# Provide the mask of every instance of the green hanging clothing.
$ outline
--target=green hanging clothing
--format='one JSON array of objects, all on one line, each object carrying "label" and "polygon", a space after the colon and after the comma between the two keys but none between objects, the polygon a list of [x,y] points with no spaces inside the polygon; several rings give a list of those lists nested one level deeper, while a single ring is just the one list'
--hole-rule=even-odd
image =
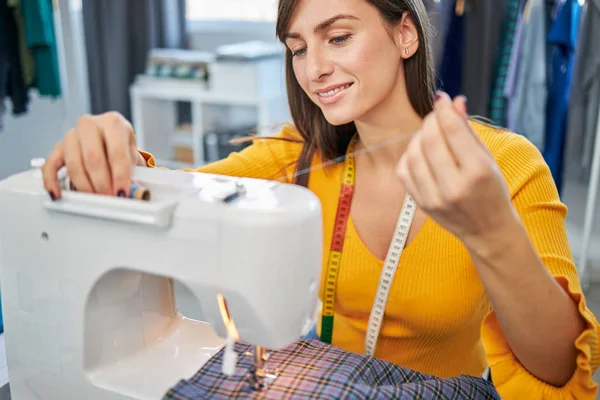
[{"label": "green hanging clothing", "polygon": [[41,96],[46,96],[59,97],[61,94],[60,76],[56,42],[52,0],[20,0],[21,9],[24,21],[26,43],[28,47],[33,55],[35,67],[35,80],[32,86],[38,90]]},{"label": "green hanging clothing", "polygon": [[509,0],[505,12],[496,62],[495,72],[489,105],[489,118],[497,125],[506,127],[507,123],[506,116],[506,111],[508,103],[507,99],[504,94],[504,90],[510,63],[511,54],[521,8],[521,0]]},{"label": "green hanging clothing", "polygon": [[7,0],[8,6],[13,8],[14,16],[18,28],[19,40],[19,49],[21,58],[22,70],[24,81],[27,88],[31,87],[33,85],[35,77],[35,63],[33,55],[27,45],[25,37],[25,26],[24,19],[20,4],[20,0]]}]

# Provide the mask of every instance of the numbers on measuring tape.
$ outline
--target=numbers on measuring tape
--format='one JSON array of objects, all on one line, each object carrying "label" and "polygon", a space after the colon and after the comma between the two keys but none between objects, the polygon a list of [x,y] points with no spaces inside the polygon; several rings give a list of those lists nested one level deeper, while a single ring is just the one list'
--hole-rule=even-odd
[{"label": "numbers on measuring tape", "polygon": [[325,278],[325,286],[323,295],[321,340],[326,343],[331,343],[333,332],[333,326],[335,299],[337,279],[345,237],[346,230],[354,188],[355,168],[353,155],[355,143],[353,139],[348,147],[344,170],[334,225]]},{"label": "numbers on measuring tape", "polygon": [[408,235],[415,213],[415,201],[408,195],[406,195],[400,214],[390,248],[385,260],[378,287],[369,320],[365,341],[365,351],[367,355],[374,356],[376,345],[379,335],[392,282],[403,250],[405,246]]}]

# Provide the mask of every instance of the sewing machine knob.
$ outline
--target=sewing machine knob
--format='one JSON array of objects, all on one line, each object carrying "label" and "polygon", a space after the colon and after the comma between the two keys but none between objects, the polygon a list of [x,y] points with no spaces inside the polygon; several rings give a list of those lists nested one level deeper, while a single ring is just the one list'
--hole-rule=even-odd
[{"label": "sewing machine knob", "polygon": [[45,163],[45,159],[43,158],[33,158],[35,159],[31,159],[30,164],[31,164],[31,168],[41,169],[44,165]]},{"label": "sewing machine knob", "polygon": [[246,192],[246,188],[242,182],[238,181],[236,181],[235,186],[236,190],[239,195],[244,195]]},{"label": "sewing machine knob", "polygon": [[33,158],[35,159],[31,159],[30,164],[32,169],[34,169],[33,176],[37,179],[42,179],[42,169],[45,163],[45,159],[43,158]]}]

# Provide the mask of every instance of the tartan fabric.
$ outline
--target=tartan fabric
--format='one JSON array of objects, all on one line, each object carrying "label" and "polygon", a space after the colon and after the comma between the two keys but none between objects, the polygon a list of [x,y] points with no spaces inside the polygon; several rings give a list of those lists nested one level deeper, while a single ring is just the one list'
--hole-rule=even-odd
[{"label": "tartan fabric", "polygon": [[509,0],[508,3],[502,30],[502,36],[499,51],[496,69],[496,75],[490,101],[490,119],[497,125],[505,127],[507,125],[506,112],[508,101],[504,94],[504,89],[510,64],[513,43],[517,29],[517,24],[519,21],[520,6],[521,0]]},{"label": "tartan fabric", "polygon": [[351,353],[317,340],[303,340],[283,350],[271,352],[266,368],[278,368],[279,375],[267,390],[258,392],[251,388],[248,377],[253,364],[253,355],[244,354],[253,350],[249,345],[235,344],[239,356],[235,375],[229,378],[221,373],[222,349],[189,380],[182,380],[165,394],[164,400],[249,398],[254,399],[417,399],[441,399],[466,400],[501,399],[491,383],[481,378],[464,375],[452,378],[441,379],[407,369],[369,356]]}]

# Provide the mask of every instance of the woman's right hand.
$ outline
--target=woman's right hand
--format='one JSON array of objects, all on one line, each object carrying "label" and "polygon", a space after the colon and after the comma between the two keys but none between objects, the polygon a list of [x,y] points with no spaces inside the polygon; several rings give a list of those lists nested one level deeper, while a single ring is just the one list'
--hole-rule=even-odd
[{"label": "woman's right hand", "polygon": [[134,166],[146,166],[145,160],[138,151],[136,139],[132,125],[120,114],[116,112],[109,112],[101,115],[88,115],[80,117],[76,126],[67,133],[61,142],[57,144],[47,159],[42,169],[44,185],[50,196],[55,200],[61,198],[61,192],[58,180],[58,172],[64,165],[71,182],[78,192],[84,192],[127,197],[129,193],[131,174]]}]

